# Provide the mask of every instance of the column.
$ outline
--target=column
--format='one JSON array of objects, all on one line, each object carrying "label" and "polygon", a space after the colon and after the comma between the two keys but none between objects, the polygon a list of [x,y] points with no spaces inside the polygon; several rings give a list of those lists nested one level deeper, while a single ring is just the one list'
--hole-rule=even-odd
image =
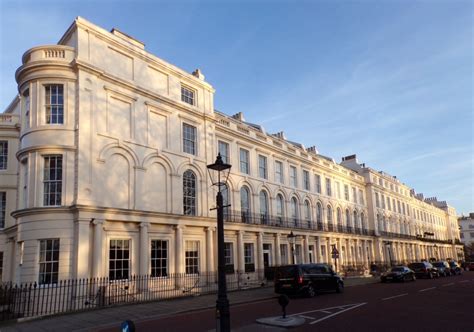
[{"label": "column", "polygon": [[148,235],[149,223],[143,222],[139,225],[140,229],[140,233],[139,234],[140,238],[139,263],[139,273],[142,277],[149,274],[149,253],[148,246],[149,248],[148,241]]},{"label": "column", "polygon": [[93,262],[92,269],[93,267],[93,272],[92,276],[96,278],[104,276],[103,265],[103,226],[104,220],[100,219],[96,219],[93,221],[94,227],[94,245]]},{"label": "column", "polygon": [[208,273],[210,273],[215,272],[214,265],[214,246],[213,235],[215,231],[215,227],[207,227],[206,230],[206,268]]},{"label": "column", "polygon": [[304,235],[304,257],[305,263],[309,263],[310,262],[309,255],[309,235]]},{"label": "column", "polygon": [[256,269],[258,271],[260,271],[259,274],[260,277],[263,277],[264,264],[263,249],[263,233],[261,232],[260,231],[257,235],[257,263],[258,265]]},{"label": "column", "polygon": [[275,235],[275,247],[274,251],[275,255],[275,262],[277,266],[281,265],[281,261],[280,244],[281,246],[280,239],[280,235],[281,234],[277,233]]},{"label": "column", "polygon": [[76,268],[76,272],[74,277],[77,279],[90,278],[91,274],[89,262],[90,254],[90,230],[91,220],[90,219],[76,220],[76,232],[77,236],[76,247],[75,260]]},{"label": "column", "polygon": [[331,252],[330,254],[331,248],[331,238],[329,237],[327,238],[326,239],[326,251],[325,256],[326,254],[325,261],[328,263],[332,262],[331,261]]},{"label": "column", "polygon": [[368,261],[367,244],[366,240],[362,240],[361,242],[362,250],[362,261],[363,265],[367,267],[369,263]]},{"label": "column", "polygon": [[237,268],[239,272],[243,273],[245,270],[244,251],[244,241],[243,239],[244,231],[240,230],[238,232],[237,251],[238,249],[238,263]]},{"label": "column", "polygon": [[175,227],[175,251],[176,249],[175,258],[175,273],[184,273],[184,254],[183,231],[185,227],[185,226],[178,225],[176,226]]},{"label": "column", "polygon": [[321,249],[321,243],[320,236],[316,236],[316,260],[319,264],[320,263],[324,260],[322,260]]}]

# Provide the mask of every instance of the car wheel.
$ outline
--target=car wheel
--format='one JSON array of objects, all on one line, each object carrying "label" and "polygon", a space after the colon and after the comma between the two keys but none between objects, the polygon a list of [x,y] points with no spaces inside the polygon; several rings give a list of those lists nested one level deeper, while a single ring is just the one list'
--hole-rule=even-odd
[{"label": "car wheel", "polygon": [[316,294],[315,290],[313,286],[314,285],[309,285],[307,289],[307,297],[311,298],[315,296]]},{"label": "car wheel", "polygon": [[338,282],[336,288],[336,293],[343,293],[344,291],[344,285],[340,282]]}]

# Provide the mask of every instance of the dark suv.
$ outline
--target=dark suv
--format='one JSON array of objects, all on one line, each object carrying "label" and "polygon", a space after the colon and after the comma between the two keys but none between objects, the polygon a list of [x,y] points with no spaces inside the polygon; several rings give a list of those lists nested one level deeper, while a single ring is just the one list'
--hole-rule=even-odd
[{"label": "dark suv", "polygon": [[438,271],[431,263],[425,262],[415,262],[417,263],[412,263],[408,265],[409,268],[414,271],[417,278],[422,277],[426,277],[431,279],[434,277],[439,277],[439,275]]},{"label": "dark suv", "polygon": [[277,267],[275,271],[275,282],[274,284],[275,292],[281,294],[303,294],[309,297],[315,296],[318,291],[332,290],[339,293],[344,291],[344,283],[342,278],[333,271],[329,265],[325,264],[296,264]]}]

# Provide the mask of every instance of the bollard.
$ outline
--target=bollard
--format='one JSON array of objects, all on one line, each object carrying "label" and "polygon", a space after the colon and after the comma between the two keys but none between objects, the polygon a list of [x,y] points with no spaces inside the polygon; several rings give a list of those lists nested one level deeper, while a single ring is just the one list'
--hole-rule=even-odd
[{"label": "bollard", "polygon": [[287,295],[283,294],[278,297],[278,302],[279,304],[282,308],[283,315],[283,319],[286,319],[286,307],[289,303],[289,299]]}]

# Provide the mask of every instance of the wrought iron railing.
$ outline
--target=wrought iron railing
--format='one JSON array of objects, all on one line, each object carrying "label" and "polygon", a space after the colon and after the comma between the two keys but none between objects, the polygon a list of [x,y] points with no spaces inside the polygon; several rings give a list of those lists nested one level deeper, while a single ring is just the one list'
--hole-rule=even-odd
[{"label": "wrought iron railing", "polygon": [[[35,283],[18,284],[6,283],[0,285],[0,321],[29,317],[36,317],[73,312],[91,310],[125,304],[146,302],[207,294],[217,293],[217,272],[205,272],[197,274],[170,274],[160,277],[152,277],[151,275],[133,276],[126,280],[111,280],[107,278],[101,278],[62,280],[55,284],[45,285],[39,285]],[[261,287],[267,284],[265,280],[273,280],[273,276],[269,276],[267,270],[253,269],[253,273],[238,271],[226,275],[228,291],[232,291],[244,289]]]},{"label": "wrought iron railing", "polygon": [[224,219],[226,222],[259,225],[292,229],[303,229],[350,234],[356,234],[372,236],[376,235],[374,230],[357,227],[346,226],[339,224],[335,224],[319,222],[316,222],[312,220],[296,218],[288,218],[281,216],[275,216],[267,214],[255,214],[250,212],[229,210],[224,212]]},{"label": "wrought iron railing", "polygon": [[396,233],[392,232],[380,231],[380,235],[386,237],[397,238],[413,240],[417,240],[427,242],[435,243],[448,244],[452,244],[452,240],[444,240],[413,235],[407,234]]}]

